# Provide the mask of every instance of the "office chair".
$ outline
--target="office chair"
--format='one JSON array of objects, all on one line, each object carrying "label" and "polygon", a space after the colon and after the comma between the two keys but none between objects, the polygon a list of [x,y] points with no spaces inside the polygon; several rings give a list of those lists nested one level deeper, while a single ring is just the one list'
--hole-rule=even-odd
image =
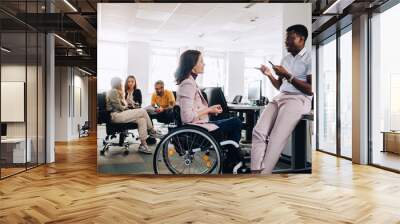
[{"label": "office chair", "polygon": [[175,101],[177,98],[176,91],[172,91]]},{"label": "office chair", "polygon": [[[134,130],[138,128],[137,123],[113,123],[111,120],[110,112],[106,110],[106,93],[97,93],[97,124],[106,124],[106,136],[103,140],[103,147],[101,151],[100,150],[100,155],[104,156],[106,151],[108,151],[110,146],[117,146],[124,147],[124,155],[128,155],[129,153],[128,149],[130,144],[126,139],[128,136],[132,136],[136,140],[139,138],[132,133],[128,130]],[[148,137],[147,142],[149,144],[156,144],[156,139]],[[119,136],[118,144],[112,141],[115,137]]]},{"label": "office chair", "polygon": [[216,116],[211,116],[210,119],[211,121],[215,120],[219,120],[229,118],[235,115],[229,112],[229,110],[228,105],[223,92],[221,88],[219,87],[208,87],[202,89],[202,93],[204,93],[209,105],[210,106],[218,104],[222,106],[223,111],[222,113]]},{"label": "office chair", "polygon": [[81,127],[78,123],[78,126],[79,138],[82,137],[87,137],[89,134],[90,124],[89,126],[89,121],[85,121],[85,122]]}]

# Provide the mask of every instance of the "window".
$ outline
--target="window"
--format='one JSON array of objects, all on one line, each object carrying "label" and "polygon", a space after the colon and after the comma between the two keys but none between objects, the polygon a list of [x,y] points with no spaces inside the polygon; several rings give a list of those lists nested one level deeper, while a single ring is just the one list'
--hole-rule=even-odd
[{"label": "window", "polygon": [[220,87],[224,90],[225,89],[227,84],[226,79],[226,63],[225,56],[222,52],[221,54],[215,53],[205,52],[204,55],[204,64],[205,62],[204,74],[202,78],[202,87]]},{"label": "window", "polygon": [[[264,79],[263,76],[259,70],[255,69],[255,67],[260,67],[261,64],[264,64],[264,57],[245,57],[245,61],[244,80],[244,90],[243,95],[245,100],[249,99],[248,98],[248,88],[249,84],[255,81]],[[262,94],[265,95],[264,90],[266,88],[262,88]],[[266,82],[263,82],[263,86],[264,84]]]},{"label": "window", "polygon": [[98,46],[99,51],[98,54],[98,77],[102,77],[98,79],[98,92],[102,92],[110,90],[111,87],[110,82],[113,77],[119,77],[123,80],[125,80],[127,75],[127,64],[128,52],[126,43],[113,42],[105,41],[99,41]]},{"label": "window", "polygon": [[262,95],[267,97],[270,100],[280,92],[271,84],[271,83],[268,78],[263,75],[259,70],[254,68],[256,67],[258,68],[262,64],[266,65],[266,63],[269,59],[267,57],[263,57],[247,56],[249,57],[245,57],[245,61],[244,82],[244,90],[243,95],[246,100],[248,96],[248,86],[251,82],[259,80],[262,80],[263,86],[262,91]]},{"label": "window", "polygon": [[337,134],[336,123],[336,57],[336,37],[334,36],[318,47],[318,61],[319,65],[318,78],[318,120],[318,143],[317,148],[321,150],[336,154],[336,138]]},{"label": "window", "polygon": [[[400,94],[400,70],[398,56],[400,49],[398,42],[398,30],[394,27],[397,27],[400,20],[400,3],[382,13],[376,14],[371,18],[372,43],[371,66],[372,68],[370,82],[371,89],[370,108],[371,108],[370,121],[372,148],[371,156],[373,164],[378,165],[397,170],[400,170],[400,154],[392,153],[390,148],[400,149],[398,141],[400,133],[398,132],[391,133],[391,131],[400,131],[400,102],[399,98]],[[384,132],[390,132],[385,135],[389,138],[387,142],[387,146],[384,146]],[[388,147],[390,145],[393,147]]]},{"label": "window", "polygon": [[150,77],[148,85],[149,85],[149,93],[153,93],[154,89],[154,83],[158,80],[164,81],[165,89],[176,91],[177,87],[174,76],[175,71],[177,67],[178,57],[178,49],[162,48],[153,48],[151,51],[151,56]]},{"label": "window", "polygon": [[350,158],[352,157],[352,93],[352,34],[351,29],[349,31],[340,36],[340,42],[340,133],[341,137],[340,140],[341,144],[340,149],[341,155]]}]

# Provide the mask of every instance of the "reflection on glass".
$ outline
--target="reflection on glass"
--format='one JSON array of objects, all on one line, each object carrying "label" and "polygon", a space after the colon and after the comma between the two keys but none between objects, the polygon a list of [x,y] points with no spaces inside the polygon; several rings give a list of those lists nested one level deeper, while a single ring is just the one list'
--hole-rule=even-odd
[{"label": "reflection on glass", "polygon": [[318,146],[320,150],[322,150],[333,153],[336,153],[336,41],[335,39],[319,47],[319,54],[318,95],[318,116],[319,120],[318,125]]},{"label": "reflection on glass", "polygon": [[341,155],[347,157],[352,158],[352,35],[351,30],[340,37],[340,67],[341,71],[340,76],[341,76],[340,81],[340,109],[341,131]]},{"label": "reflection on glass", "polygon": [[38,39],[38,75],[37,79],[38,85],[37,87],[38,91],[38,95],[37,99],[38,103],[37,105],[38,109],[37,113],[38,115],[38,141],[37,146],[38,152],[37,150],[38,155],[37,160],[38,164],[42,164],[45,163],[45,98],[46,100],[45,93],[45,62],[46,58],[45,45],[45,35],[39,32]]},{"label": "reflection on glass", "polygon": [[[372,19],[372,65],[371,89],[372,95],[371,99],[372,143],[372,163],[400,171],[400,131],[400,102],[399,98],[400,94],[400,69],[398,55],[400,48],[398,44],[397,30],[392,27],[397,27],[400,20],[400,3],[392,8],[380,14],[376,14]],[[383,143],[385,142],[383,132],[387,132],[392,138],[385,147]],[[395,152],[389,148],[389,145],[393,146]]]},{"label": "reflection on glass", "polygon": [[37,76],[38,70],[37,64],[38,60],[37,51],[37,45],[38,37],[36,32],[28,32],[27,35],[27,71],[27,78],[26,87],[27,91],[26,98],[27,108],[26,106],[27,114],[27,141],[31,152],[30,155],[30,160],[27,164],[27,168],[33,167],[37,165],[38,152],[37,141]]},{"label": "reflection on glass", "polygon": [[2,178],[25,170],[25,163],[31,160],[30,141],[27,145],[26,136],[25,103],[26,77],[26,34],[23,32],[19,33],[1,33],[1,46],[9,50],[7,51],[1,50],[1,122],[5,127],[1,142],[1,172]]}]

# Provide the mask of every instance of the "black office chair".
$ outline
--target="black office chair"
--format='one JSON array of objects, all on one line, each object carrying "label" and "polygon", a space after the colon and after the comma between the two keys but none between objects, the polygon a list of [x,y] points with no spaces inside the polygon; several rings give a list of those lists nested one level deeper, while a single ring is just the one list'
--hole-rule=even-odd
[{"label": "black office chair", "polygon": [[172,91],[175,101],[177,98],[176,91]]},{"label": "black office chair", "polygon": [[87,137],[89,134],[90,124],[89,126],[89,121],[85,121],[85,122],[81,127],[78,123],[78,126],[79,138],[83,137]]},{"label": "black office chair", "polygon": [[210,119],[211,121],[225,119],[234,116],[234,114],[230,113],[226,99],[222,90],[220,87],[207,87],[202,89],[202,93],[204,93],[206,99],[207,99],[209,106],[220,104],[223,110],[223,112],[222,113],[216,116],[211,116]]},{"label": "black office chair", "polygon": [[[101,151],[100,150],[100,155],[105,155],[105,152],[108,151],[110,146],[117,146],[124,147],[124,156],[129,154],[128,147],[129,149],[129,144],[126,140],[126,136],[127,137],[131,135],[135,140],[139,138],[132,133],[128,130],[134,130],[138,128],[137,123],[112,123],[110,113],[106,108],[106,93],[97,93],[97,124],[106,124],[106,136],[103,140],[103,147]],[[147,144],[154,144],[156,143],[155,139],[149,137],[147,140]],[[115,143],[111,140],[115,138],[119,135],[119,143]]]}]

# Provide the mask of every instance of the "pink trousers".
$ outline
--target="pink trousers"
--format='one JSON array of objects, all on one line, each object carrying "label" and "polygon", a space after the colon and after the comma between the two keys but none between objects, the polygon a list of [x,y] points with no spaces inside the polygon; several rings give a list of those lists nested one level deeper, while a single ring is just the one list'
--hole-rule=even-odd
[{"label": "pink trousers", "polygon": [[282,93],[277,96],[266,106],[253,130],[251,156],[251,170],[261,170],[261,174],[271,174],[290,136],[303,114],[309,113],[311,109],[311,100],[309,97],[302,95],[298,95],[286,93]]}]

